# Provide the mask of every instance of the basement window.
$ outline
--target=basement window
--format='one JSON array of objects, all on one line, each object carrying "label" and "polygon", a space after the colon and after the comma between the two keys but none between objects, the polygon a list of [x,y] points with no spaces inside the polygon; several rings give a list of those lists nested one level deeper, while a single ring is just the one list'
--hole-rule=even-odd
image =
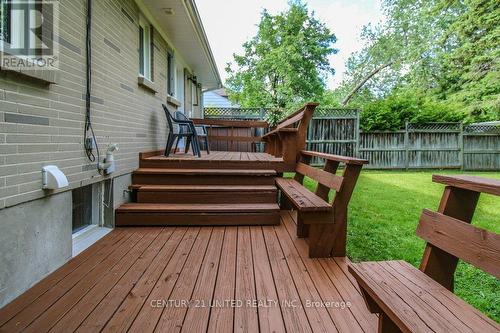
[{"label": "basement window", "polygon": [[94,220],[93,217],[94,216],[93,211],[93,188],[92,184],[87,186],[81,187],[73,190],[72,193],[73,204],[72,217],[72,232],[75,233],[84,229],[92,225]]},{"label": "basement window", "polygon": [[74,189],[72,193],[73,206],[72,207],[72,230],[73,256],[77,255],[110,232],[113,224],[112,184],[112,180],[110,180]]}]

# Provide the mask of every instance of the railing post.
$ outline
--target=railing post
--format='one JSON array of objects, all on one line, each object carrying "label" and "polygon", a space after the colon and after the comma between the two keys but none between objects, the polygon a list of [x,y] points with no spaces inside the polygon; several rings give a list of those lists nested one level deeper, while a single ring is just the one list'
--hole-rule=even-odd
[{"label": "railing post", "polygon": [[[420,266],[420,270],[442,285],[452,292],[454,288],[454,275],[458,262],[458,258],[429,243],[427,243]],[[438,212],[456,219],[460,220],[465,223],[471,223],[477,204],[481,192],[478,192],[447,186],[442,196]]]}]

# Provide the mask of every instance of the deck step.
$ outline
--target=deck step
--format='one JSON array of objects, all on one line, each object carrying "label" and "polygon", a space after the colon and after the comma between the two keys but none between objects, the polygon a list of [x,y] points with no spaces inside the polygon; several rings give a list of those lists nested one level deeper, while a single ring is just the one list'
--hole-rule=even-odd
[{"label": "deck step", "polygon": [[274,178],[277,174],[275,170],[228,169],[177,169],[155,168],[140,168],[133,172],[132,179],[133,184],[156,185],[274,185]]},{"label": "deck step", "polygon": [[137,203],[168,203],[173,204],[194,203],[215,204],[226,203],[224,204],[235,203],[277,203],[277,187],[270,185],[137,185],[133,185],[137,191]]},{"label": "deck step", "polygon": [[118,226],[177,225],[187,225],[192,226],[215,225],[275,225],[279,224],[279,207],[276,203],[252,204],[165,204],[139,203],[129,203],[121,205],[115,212],[115,224]]}]

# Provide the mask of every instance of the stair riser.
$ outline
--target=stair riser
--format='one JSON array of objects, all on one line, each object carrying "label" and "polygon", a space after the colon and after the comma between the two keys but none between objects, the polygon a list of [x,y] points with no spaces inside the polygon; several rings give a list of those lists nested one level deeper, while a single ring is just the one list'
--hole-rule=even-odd
[{"label": "stair riser", "polygon": [[144,212],[140,213],[124,212],[117,212],[115,218],[115,225],[118,226],[215,226],[266,225],[278,225],[280,221],[280,217],[279,212],[261,213],[203,213],[199,214],[195,213],[150,213]]},{"label": "stair riser", "polygon": [[239,169],[262,170],[275,170],[278,172],[282,172],[289,169],[283,162],[265,162],[225,161],[222,163],[215,161],[209,161],[195,160],[191,161],[187,160],[177,161],[155,161],[141,160],[139,167],[142,168],[175,168],[198,169]]},{"label": "stair riser", "polygon": [[275,185],[274,176],[239,175],[186,175],[164,174],[133,174],[132,179],[133,184],[156,185]]},{"label": "stair riser", "polygon": [[234,203],[277,203],[277,191],[266,191],[244,192],[229,191],[219,192],[215,191],[197,192],[181,192],[159,191],[149,191],[141,190],[137,192],[137,203],[170,203],[174,204],[191,203],[217,204]]}]

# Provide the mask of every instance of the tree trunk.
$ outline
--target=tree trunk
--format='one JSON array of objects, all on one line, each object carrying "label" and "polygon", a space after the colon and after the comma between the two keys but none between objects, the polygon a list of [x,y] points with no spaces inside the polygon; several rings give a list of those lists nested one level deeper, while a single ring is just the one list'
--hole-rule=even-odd
[{"label": "tree trunk", "polygon": [[376,68],[363,78],[346,97],[347,98],[344,98],[342,102],[342,106],[346,106],[351,99],[364,85],[367,81],[379,72],[385,68],[390,66],[395,62],[393,61],[390,62],[382,65]]}]

